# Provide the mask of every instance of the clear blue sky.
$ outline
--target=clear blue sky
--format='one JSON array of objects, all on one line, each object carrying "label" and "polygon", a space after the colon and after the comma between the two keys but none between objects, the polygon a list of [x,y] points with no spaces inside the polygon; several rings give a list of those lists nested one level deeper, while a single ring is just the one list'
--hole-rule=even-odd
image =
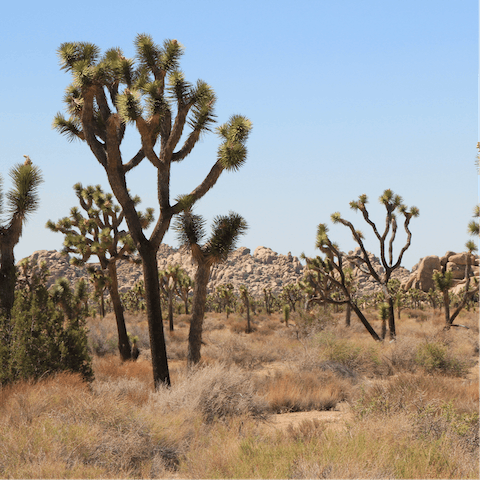
[{"label": "clear blue sky", "polygon": [[[55,113],[63,110],[62,97],[71,77],[60,70],[56,50],[65,41],[89,41],[104,50],[119,45],[128,57],[134,55],[133,41],[137,33],[149,33],[159,44],[174,37],[186,47],[181,66],[188,80],[204,79],[217,91],[217,113],[219,124],[238,112],[250,118],[254,126],[248,145],[248,163],[237,173],[223,173],[215,187],[198,204],[195,212],[211,219],[232,209],[245,217],[251,229],[240,243],[253,251],[260,244],[280,253],[315,255],[315,231],[318,223],[329,223],[331,236],[346,252],[355,246],[345,227],[331,225],[330,215],[338,210],[367,235],[367,248],[377,254],[379,245],[371,236],[360,214],[349,210],[349,202],[364,193],[369,197],[373,219],[383,226],[384,214],[377,200],[386,187],[401,195],[407,205],[420,208],[420,217],[412,221],[413,243],[402,262],[410,269],[423,255],[443,255],[447,250],[462,251],[468,238],[466,230],[479,194],[475,162],[478,133],[478,5],[476,0],[341,0],[253,1],[231,2],[215,0],[142,1],[138,3],[95,1],[71,2],[29,1],[4,3],[0,23],[2,71],[0,75],[0,171],[4,178],[4,191],[9,187],[8,170],[27,155],[42,169],[45,180],[40,192],[41,207],[29,220],[15,252],[17,261],[39,249],[62,249],[63,235],[46,230],[45,222],[67,216],[76,202],[72,187],[77,182],[108,187],[106,176],[84,143],[70,143],[50,127]],[[181,165],[174,165],[172,176],[172,194],[187,193],[199,183],[216,159],[217,137],[211,133]],[[142,197],[142,205],[158,209],[151,169],[146,165],[130,175],[130,190]],[[139,146],[133,132],[125,146],[126,157]],[[164,242],[177,247],[174,235],[169,232]]]}]

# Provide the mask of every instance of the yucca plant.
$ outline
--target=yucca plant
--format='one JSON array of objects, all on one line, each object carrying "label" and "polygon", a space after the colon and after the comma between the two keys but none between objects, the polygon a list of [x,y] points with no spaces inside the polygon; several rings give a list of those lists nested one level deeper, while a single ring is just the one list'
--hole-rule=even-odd
[{"label": "yucca plant", "polygon": [[244,305],[246,311],[247,323],[246,331],[244,331],[248,334],[252,332],[250,313],[250,305],[251,297],[250,293],[245,285],[240,285],[239,289],[240,295],[240,297]]},{"label": "yucca plant", "polygon": [[173,303],[177,290],[177,286],[180,279],[181,273],[180,274],[181,267],[177,265],[169,265],[166,270],[159,271],[160,287],[162,292],[165,296],[167,301],[168,309],[169,330],[174,332],[173,313]]},{"label": "yucca plant", "polygon": [[[337,212],[331,215],[332,223],[341,223],[350,229],[354,239],[362,253],[349,255],[348,260],[370,276],[381,288],[389,307],[389,318],[388,325],[390,338],[394,339],[396,335],[395,324],[394,299],[388,289],[388,283],[393,273],[401,264],[405,252],[410,247],[412,234],[409,228],[411,219],[419,216],[419,209],[415,207],[408,208],[404,205],[402,197],[387,188],[379,198],[380,203],[384,205],[386,212],[385,227],[383,232],[379,231],[376,225],[371,219],[367,209],[368,197],[364,194],[359,196],[359,200],[350,202],[351,209],[362,213],[364,219],[372,229],[379,242],[380,254],[379,258],[384,269],[383,273],[377,272],[371,262],[363,241],[364,237],[361,231],[355,229],[352,223],[346,220]],[[403,225],[407,238],[395,261],[393,251],[398,229],[397,217],[398,213],[404,217]]]},{"label": "yucca plant", "polygon": [[[58,51],[62,68],[72,75],[73,83],[68,87],[64,98],[68,117],[58,113],[54,121],[55,128],[70,140],[77,139],[86,142],[97,160],[105,170],[113,193],[122,207],[130,232],[142,259],[154,381],[156,388],[161,384],[170,385],[170,380],[163,327],[157,262],[156,255],[174,216],[189,208],[213,187],[224,170],[236,171],[246,160],[246,141],[252,123],[243,116],[235,115],[217,130],[221,140],[216,161],[207,175],[191,192],[172,204],[170,196],[170,176],[172,164],[185,160],[203,134],[210,131],[215,121],[214,109],[216,98],[214,91],[206,82],[199,80],[194,84],[188,83],[179,67],[184,47],[176,40],[166,40],[162,46],[157,45],[149,35],[141,34],[135,38],[136,60],[125,58],[120,48],[109,49],[102,57],[99,48],[90,43],[74,42],[62,44]],[[154,170],[152,177],[157,179],[157,190],[160,216],[148,238],[127,186],[126,175],[146,159]],[[124,158],[121,148],[127,125],[134,125],[141,139],[137,152],[129,159]]]},{"label": "yucca plant", "polygon": [[[6,218],[0,220],[0,313],[9,318],[15,298],[16,269],[15,265],[14,248],[18,243],[23,232],[23,228],[29,215],[37,210],[39,202],[38,189],[43,180],[40,169],[32,164],[30,159],[27,155],[24,164],[17,164],[9,171],[12,187],[6,194]],[[3,207],[2,177],[0,175],[0,215],[4,214]]]},{"label": "yucca plant", "polygon": [[[63,254],[72,254],[70,262],[75,265],[84,265],[92,256],[96,256],[100,262],[101,272],[96,272],[90,268],[89,273],[99,296],[101,296],[101,306],[103,310],[103,290],[107,287],[112,302],[116,320],[118,336],[118,347],[121,359],[125,361],[131,359],[131,348],[126,329],[123,309],[118,288],[117,265],[118,260],[126,260],[139,263],[133,256],[136,251],[136,247],[129,233],[121,229],[124,218],[124,213],[121,207],[114,203],[112,194],[104,192],[100,185],[83,187],[81,183],[76,183],[74,189],[83,213],[76,207],[71,208],[70,217],[64,217],[55,223],[49,220],[46,225],[50,230],[65,234]],[[137,212],[143,228],[147,228],[153,220],[153,209],[148,208],[145,213]],[[140,203],[140,197],[132,197],[135,206]]]},{"label": "yucca plant", "polygon": [[325,259],[318,256],[315,258],[311,258],[301,255],[306,260],[307,274],[310,270],[310,277],[306,277],[314,290],[314,300],[318,303],[327,303],[335,305],[344,305],[349,304],[351,308],[355,313],[370,334],[375,340],[380,341],[381,339],[359,308],[351,290],[350,269],[346,264],[345,255],[339,250],[338,245],[331,241],[328,235],[328,227],[324,224],[319,224],[317,228],[316,246],[321,252],[325,254]]},{"label": "yucca plant", "polygon": [[205,219],[189,210],[177,217],[174,227],[177,233],[179,242],[190,249],[194,261],[197,265],[194,281],[194,288],[192,310],[192,316],[190,325],[188,353],[187,360],[189,365],[197,364],[200,360],[203,326],[208,283],[212,266],[225,261],[230,253],[235,249],[238,239],[248,228],[245,220],[238,214],[230,212],[228,216],[218,216],[214,218],[211,236],[205,241]]},{"label": "yucca plant", "polygon": [[184,269],[180,268],[179,273],[177,284],[177,295],[184,301],[185,314],[189,315],[189,300],[190,292],[192,292],[194,287],[194,283],[187,273]]}]

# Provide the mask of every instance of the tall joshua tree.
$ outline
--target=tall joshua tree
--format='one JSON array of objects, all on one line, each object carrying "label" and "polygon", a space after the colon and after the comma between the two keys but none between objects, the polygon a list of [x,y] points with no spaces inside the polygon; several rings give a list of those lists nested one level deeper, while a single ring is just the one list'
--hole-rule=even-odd
[{"label": "tall joshua tree", "polygon": [[[411,233],[409,226],[411,219],[419,215],[419,208],[413,207],[409,210],[403,203],[402,197],[387,188],[378,200],[385,206],[386,212],[385,227],[383,232],[378,231],[376,224],[371,219],[366,207],[368,201],[367,194],[360,195],[358,200],[350,202],[350,207],[355,211],[360,210],[365,220],[371,227],[380,244],[380,260],[385,272],[380,273],[375,270],[371,262],[363,242],[363,234],[354,227],[352,223],[343,219],[339,212],[332,214],[331,218],[334,223],[340,223],[350,228],[354,239],[361,249],[361,254],[347,256],[349,260],[363,271],[371,276],[381,287],[389,306],[389,317],[388,322],[390,338],[394,339],[396,335],[394,315],[394,299],[388,288],[388,283],[394,270],[400,267],[404,254],[411,244]],[[396,260],[394,260],[393,249],[398,227],[397,220],[397,212],[404,216],[403,226],[407,236],[406,242],[400,251]]]},{"label": "tall joshua tree", "polygon": [[187,359],[189,365],[197,364],[201,357],[200,353],[208,283],[212,266],[226,260],[228,256],[235,248],[239,236],[245,233],[248,227],[244,219],[239,215],[232,212],[227,216],[216,216],[213,222],[212,234],[208,240],[204,242],[206,233],[204,227],[205,223],[204,219],[188,210],[178,217],[174,227],[178,234],[178,238],[181,244],[189,247],[193,258],[198,267],[195,274],[191,324],[190,323],[188,354]]},{"label": "tall joshua tree", "polygon": [[[6,193],[7,203],[7,218],[4,224],[0,224],[0,312],[9,317],[13,306],[16,276],[14,248],[18,243],[23,232],[23,227],[29,215],[37,209],[39,200],[38,189],[43,180],[40,169],[33,165],[29,157],[25,156],[25,163],[16,165],[9,171],[13,187]],[[0,214],[3,214],[3,203],[2,180],[0,175]]]},{"label": "tall joshua tree", "polygon": [[[137,250],[129,233],[120,229],[124,218],[123,210],[113,202],[113,194],[104,193],[100,185],[83,187],[79,182],[73,187],[81,207],[86,214],[85,218],[77,207],[73,207],[69,217],[65,217],[54,223],[49,220],[45,226],[55,232],[62,232],[65,236],[63,253],[78,255],[71,258],[71,263],[75,265],[84,265],[94,255],[98,257],[103,275],[111,297],[117,325],[119,353],[123,361],[131,360],[131,348],[126,328],[123,309],[118,288],[117,269],[116,265],[119,260],[133,261],[132,254]],[[153,209],[149,208],[145,213],[137,212],[143,229],[147,228],[153,221]],[[139,197],[133,197],[133,201],[136,206],[140,201]]]},{"label": "tall joshua tree", "polygon": [[[170,384],[161,309],[158,271],[156,254],[173,217],[190,207],[213,187],[224,170],[238,170],[246,159],[246,140],[251,127],[250,121],[243,116],[235,115],[217,130],[222,142],[218,150],[217,160],[205,178],[188,194],[171,203],[170,194],[170,174],[172,164],[184,160],[191,152],[203,133],[209,131],[215,120],[214,109],[216,98],[213,89],[201,79],[194,85],[188,83],[179,68],[179,61],[184,49],[176,40],[166,40],[162,47],[155,44],[150,36],[141,33],[135,40],[136,60],[125,58],[120,48],[109,49],[101,58],[98,47],[89,43],[65,43],[60,46],[59,52],[62,68],[72,74],[73,82],[67,89],[65,97],[69,119],[58,113],[53,125],[69,138],[85,141],[105,171],[113,192],[122,207],[128,227],[142,260],[145,287],[146,305],[152,356],[153,376],[156,389],[161,384]],[[151,234],[147,237],[127,186],[127,174],[145,159],[152,165],[157,182],[157,191],[160,214]],[[121,146],[128,123],[135,126],[141,141],[138,151],[131,158],[124,161]],[[191,131],[184,132],[186,125]]]}]

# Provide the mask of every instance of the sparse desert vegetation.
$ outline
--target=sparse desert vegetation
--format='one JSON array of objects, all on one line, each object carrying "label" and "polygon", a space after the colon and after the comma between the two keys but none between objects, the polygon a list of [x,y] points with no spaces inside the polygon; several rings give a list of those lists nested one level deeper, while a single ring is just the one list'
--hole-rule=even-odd
[{"label": "sparse desert vegetation", "polygon": [[[375,342],[354,315],[350,327],[344,327],[344,312],[324,311],[323,306],[306,315],[292,311],[287,328],[281,313],[251,315],[253,333],[245,334],[246,319],[238,313],[207,313],[204,324],[202,358],[199,366],[187,369],[189,315],[175,315],[175,332],[165,333],[173,386],[154,389],[148,345],[148,326],[145,314],[125,314],[129,332],[139,337],[140,356],[137,362],[121,362],[117,350],[115,314],[87,319],[95,380],[89,384],[78,375],[65,372],[37,380],[8,384],[0,389],[0,476],[10,478],[478,478],[479,437],[478,432],[478,312],[463,310],[460,323],[469,327],[445,331],[442,312],[427,308],[404,311],[397,327],[397,342]],[[365,312],[377,329],[381,321],[374,310]]]}]

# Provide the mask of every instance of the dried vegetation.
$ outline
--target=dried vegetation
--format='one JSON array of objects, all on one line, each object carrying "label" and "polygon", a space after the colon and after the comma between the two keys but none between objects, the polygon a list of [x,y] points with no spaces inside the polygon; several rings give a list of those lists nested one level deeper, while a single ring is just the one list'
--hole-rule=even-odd
[{"label": "dried vegetation", "polygon": [[[471,328],[444,331],[442,314],[430,310],[404,313],[398,324],[398,341],[375,343],[354,321],[350,329],[343,326],[342,314],[313,313],[310,318],[293,315],[287,328],[279,315],[254,315],[254,333],[245,334],[245,319],[238,315],[207,314],[201,365],[192,371],[186,369],[187,316],[175,317],[175,332],[166,334],[173,387],[154,392],[148,350],[146,320],[140,315],[126,317],[129,331],[140,338],[141,355],[137,362],[120,363],[115,350],[115,324],[112,316],[90,320],[90,344],[94,357],[95,380],[90,386],[75,375],[64,373],[32,383],[20,382],[0,389],[0,477],[11,478],[478,478],[479,439],[478,434],[478,318],[474,312],[463,312],[461,323]],[[350,413],[340,428],[332,429],[326,422],[311,417],[282,429],[271,428],[273,416],[286,412],[336,411],[347,404]]]}]

